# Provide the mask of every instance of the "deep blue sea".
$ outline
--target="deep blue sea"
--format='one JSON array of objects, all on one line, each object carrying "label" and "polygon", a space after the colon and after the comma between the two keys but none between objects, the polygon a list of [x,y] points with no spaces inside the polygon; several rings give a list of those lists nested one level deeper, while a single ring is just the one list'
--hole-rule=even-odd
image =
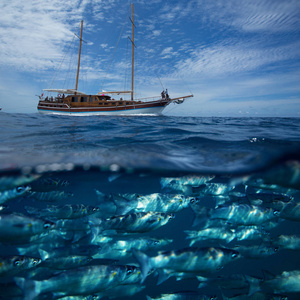
[{"label": "deep blue sea", "polygon": [[[300,299],[300,118],[243,118],[146,116],[92,117],[56,116],[35,114],[9,114],[0,112],[0,207],[0,299],[51,299],[147,299],[199,299],[273,299]],[[74,204],[97,207],[96,213],[87,215],[84,208],[81,216],[71,217],[67,214],[75,211]],[[165,215],[149,222],[150,229],[142,229],[148,212],[172,216],[164,225]],[[67,261],[72,255],[89,256],[91,260],[84,265]],[[93,277],[91,270],[97,268],[103,270],[103,266],[112,268],[102,279]],[[131,279],[127,282],[122,279],[123,266],[135,266]],[[150,272],[142,279],[146,262],[140,262],[134,251],[146,256]],[[151,247],[131,243],[141,239],[152,241],[158,239]],[[225,259],[229,251],[237,251],[238,257],[229,262]],[[52,226],[45,231],[39,229],[39,222],[49,221]],[[178,207],[169,208],[178,196],[182,198]],[[54,263],[56,257],[65,258],[66,265]],[[28,264],[28,258],[38,258],[38,265]],[[192,265],[202,258],[204,263],[193,270]],[[191,231],[199,237],[192,242],[188,237]],[[63,212],[55,217],[52,212],[63,207]],[[106,288],[95,288],[101,279]],[[164,199],[160,209],[156,204]],[[202,270],[203,264],[207,264],[207,269]],[[121,249],[120,240],[126,247]],[[87,284],[85,275],[91,280]],[[210,229],[208,236],[203,233]],[[76,292],[79,285],[83,288]],[[179,206],[188,201],[186,206]]]}]

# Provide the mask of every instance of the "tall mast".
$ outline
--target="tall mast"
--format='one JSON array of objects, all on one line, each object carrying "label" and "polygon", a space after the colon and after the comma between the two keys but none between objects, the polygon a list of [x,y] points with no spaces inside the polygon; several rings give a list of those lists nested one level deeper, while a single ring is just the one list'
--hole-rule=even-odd
[{"label": "tall mast", "polygon": [[135,45],[134,44],[134,24],[133,7],[133,2],[131,5],[132,20],[131,18],[132,26],[132,68],[131,85],[131,100],[133,100],[134,84],[134,49]]},{"label": "tall mast", "polygon": [[83,20],[81,20],[81,25],[80,40],[79,51],[78,62],[77,73],[76,80],[75,91],[77,91],[78,85],[79,76],[80,62],[81,54],[82,38],[83,24]]}]

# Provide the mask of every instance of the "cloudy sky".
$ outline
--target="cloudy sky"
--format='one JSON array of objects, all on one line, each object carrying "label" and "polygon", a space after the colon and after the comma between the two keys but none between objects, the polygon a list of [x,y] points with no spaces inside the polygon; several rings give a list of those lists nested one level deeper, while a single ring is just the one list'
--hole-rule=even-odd
[{"label": "cloudy sky", "polygon": [[[135,97],[147,97],[159,95],[163,87],[168,89],[170,96],[178,96],[193,93],[195,96],[181,105],[171,105],[164,111],[169,115],[214,116],[300,116],[300,0],[133,0],[134,10],[136,56],[135,63]],[[82,59],[81,64],[79,90],[90,94],[105,90],[117,90],[130,89],[130,71],[131,47],[129,39],[131,24],[129,19],[131,1],[125,0],[6,0],[0,2],[0,107],[7,112],[31,113],[36,111],[38,97],[44,88],[75,88],[75,72],[79,42],[75,34],[80,35],[80,20],[84,21]]]}]

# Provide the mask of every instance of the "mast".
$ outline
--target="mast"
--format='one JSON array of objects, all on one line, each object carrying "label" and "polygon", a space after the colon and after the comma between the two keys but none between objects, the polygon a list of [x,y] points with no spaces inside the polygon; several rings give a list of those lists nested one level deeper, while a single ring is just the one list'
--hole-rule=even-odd
[{"label": "mast", "polygon": [[132,68],[131,85],[131,100],[133,100],[134,84],[134,46],[135,48],[134,41],[134,24],[133,7],[133,2],[131,5],[132,20],[131,18],[132,26],[132,42],[131,40],[132,44]]},{"label": "mast", "polygon": [[[81,20],[81,25],[80,40],[79,51],[78,62],[77,73],[76,80],[75,91],[77,91],[78,85],[79,76],[80,62],[81,54],[82,38],[83,24],[83,20]],[[76,92],[75,93],[76,95]]]}]

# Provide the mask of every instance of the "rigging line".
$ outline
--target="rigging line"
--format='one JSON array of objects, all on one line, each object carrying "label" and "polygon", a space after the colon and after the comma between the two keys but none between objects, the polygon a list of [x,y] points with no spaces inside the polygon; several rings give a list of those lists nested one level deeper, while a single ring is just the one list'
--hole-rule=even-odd
[{"label": "rigging line", "polygon": [[125,91],[127,86],[128,70],[127,64],[129,55],[128,54],[129,50],[128,52],[128,46],[129,42],[127,38],[126,51],[125,66],[125,74],[124,87],[124,91]]},{"label": "rigging line", "polygon": [[123,31],[127,22],[127,17],[129,13],[129,10],[125,19],[125,21],[122,28],[120,35],[118,39],[117,44],[115,48],[111,59],[107,70],[104,78],[102,82],[102,83],[100,91],[103,89],[104,83],[106,79],[108,73],[113,59],[118,46],[122,35],[123,33]]},{"label": "rigging line", "polygon": [[191,94],[193,94],[187,83],[183,78],[177,70],[176,72],[181,80],[187,88]]},{"label": "rigging line", "polygon": [[67,49],[67,52],[66,50],[65,54],[62,59],[55,73],[52,81],[50,85],[49,89],[51,89],[54,82],[55,81],[58,74],[60,70],[63,63],[64,62],[67,55],[70,50],[75,38],[75,35],[74,35],[72,40],[70,41],[69,46]]},{"label": "rigging line", "polygon": [[165,89],[159,76],[156,74],[157,79],[158,78],[163,90],[165,90]]},{"label": "rigging line", "polygon": [[69,63],[68,68],[66,72],[66,76],[63,84],[63,87],[66,87],[71,84],[70,81],[70,74],[72,70],[72,74],[74,70],[76,65],[75,66],[76,62],[73,60],[75,49],[75,43],[73,43],[73,49],[70,59],[69,58]]}]

